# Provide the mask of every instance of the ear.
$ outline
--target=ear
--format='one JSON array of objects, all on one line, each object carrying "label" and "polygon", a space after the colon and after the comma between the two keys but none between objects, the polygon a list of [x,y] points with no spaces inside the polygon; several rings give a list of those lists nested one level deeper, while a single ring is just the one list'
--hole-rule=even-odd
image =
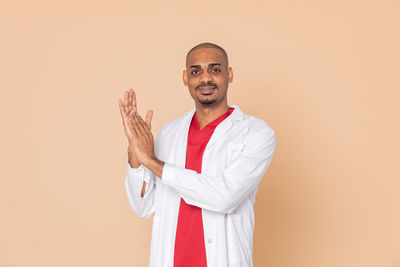
[{"label": "ear", "polygon": [[233,72],[231,67],[228,67],[228,81],[230,84],[233,80]]},{"label": "ear", "polygon": [[183,82],[185,86],[188,86],[187,79],[188,81],[187,72],[186,70],[185,70],[183,70]]}]

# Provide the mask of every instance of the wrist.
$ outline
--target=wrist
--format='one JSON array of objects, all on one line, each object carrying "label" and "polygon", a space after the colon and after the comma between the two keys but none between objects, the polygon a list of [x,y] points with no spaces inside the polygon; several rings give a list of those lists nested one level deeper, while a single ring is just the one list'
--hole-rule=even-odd
[{"label": "wrist", "polygon": [[155,166],[159,160],[157,158],[153,157],[151,158],[150,158],[145,161],[141,162],[143,165],[150,169],[151,169],[151,166]]},{"label": "wrist", "polygon": [[164,168],[165,163],[161,161],[154,157],[154,158],[149,159],[146,163],[142,163],[149,169],[156,175],[157,175],[160,179],[162,175],[163,166]]},{"label": "wrist", "polygon": [[141,164],[139,161],[129,159],[128,162],[131,168],[139,168]]},{"label": "wrist", "polygon": [[138,168],[140,165],[141,164],[140,161],[137,160],[136,157],[130,148],[129,146],[128,151],[128,161],[132,169],[133,168]]}]

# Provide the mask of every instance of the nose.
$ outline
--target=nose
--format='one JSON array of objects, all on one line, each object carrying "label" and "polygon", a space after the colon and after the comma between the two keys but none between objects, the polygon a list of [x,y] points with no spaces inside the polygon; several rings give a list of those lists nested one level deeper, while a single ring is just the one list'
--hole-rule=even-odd
[{"label": "nose", "polygon": [[204,71],[201,76],[200,78],[200,82],[203,83],[207,83],[212,81],[213,80],[212,76],[208,71]]}]

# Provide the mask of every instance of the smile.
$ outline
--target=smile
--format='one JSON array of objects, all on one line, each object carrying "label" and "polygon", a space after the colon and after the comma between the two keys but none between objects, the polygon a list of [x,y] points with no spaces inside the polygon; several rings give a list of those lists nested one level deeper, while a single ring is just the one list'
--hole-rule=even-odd
[{"label": "smile", "polygon": [[209,95],[213,93],[215,89],[215,87],[213,86],[206,86],[204,87],[199,87],[198,90],[199,90],[201,94],[205,95]]}]

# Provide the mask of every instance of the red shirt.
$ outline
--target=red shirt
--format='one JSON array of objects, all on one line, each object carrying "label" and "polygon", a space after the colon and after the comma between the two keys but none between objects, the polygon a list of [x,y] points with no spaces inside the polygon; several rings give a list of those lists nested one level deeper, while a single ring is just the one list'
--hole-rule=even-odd
[{"label": "red shirt", "polygon": [[[177,226],[174,255],[174,267],[207,267],[202,216],[202,211],[199,207],[187,204],[181,197]],[[188,139],[186,159],[186,169],[190,169],[196,171],[197,173],[201,173],[202,157],[207,144],[218,124],[231,114],[235,108],[230,108],[227,112],[205,126],[201,130],[195,113],[191,122],[188,135]]]}]

